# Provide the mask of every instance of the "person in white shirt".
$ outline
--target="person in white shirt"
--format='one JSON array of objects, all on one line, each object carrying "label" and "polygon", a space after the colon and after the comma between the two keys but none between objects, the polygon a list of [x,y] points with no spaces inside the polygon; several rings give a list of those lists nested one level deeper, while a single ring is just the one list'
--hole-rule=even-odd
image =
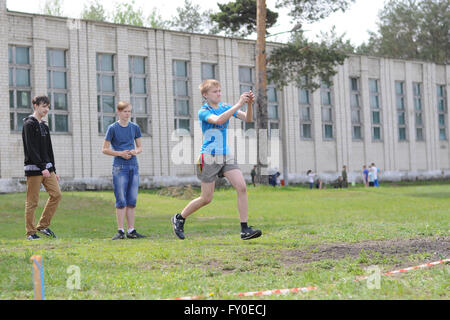
[{"label": "person in white shirt", "polygon": [[371,170],[373,173],[374,186],[377,187],[379,186],[378,181],[378,169],[375,165],[375,163],[372,163],[371,166]]},{"label": "person in white shirt", "polygon": [[369,166],[368,179],[369,187],[374,187],[374,174],[372,169],[372,165]]},{"label": "person in white shirt", "polygon": [[315,174],[310,170],[308,170],[307,173],[310,189],[313,189],[314,181]]}]

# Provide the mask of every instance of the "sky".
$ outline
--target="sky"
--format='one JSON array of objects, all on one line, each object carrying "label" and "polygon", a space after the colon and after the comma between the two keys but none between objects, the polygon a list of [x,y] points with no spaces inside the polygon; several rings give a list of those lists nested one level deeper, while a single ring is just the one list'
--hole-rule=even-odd
[{"label": "sky", "polygon": [[[385,0],[356,0],[345,13],[337,12],[331,15],[327,18],[313,24],[305,24],[303,29],[306,30],[305,34],[310,40],[314,40],[322,32],[329,32],[334,24],[338,35],[345,33],[344,40],[349,40],[352,44],[357,46],[368,40],[369,36],[368,31],[377,31],[378,12],[384,7]],[[143,8],[144,15],[148,16],[155,7],[158,13],[166,20],[170,19],[176,12],[176,8],[183,5],[184,0],[134,0],[137,7]],[[45,0],[7,0],[7,6],[8,10],[14,11],[36,13],[41,13],[44,6]],[[275,4],[278,0],[266,0],[268,8],[279,13],[278,21],[276,25],[269,30],[273,34],[288,31],[292,29],[293,25],[286,9],[276,9]],[[83,8],[84,4],[88,4],[90,0],[81,0],[77,1],[69,0],[61,0],[63,3],[63,9],[64,15],[73,18],[78,18]],[[199,4],[203,10],[209,9],[218,10],[217,2],[209,0],[190,0],[195,4]],[[116,4],[122,2],[129,2],[126,0],[99,0],[107,12],[112,12]],[[289,32],[268,38],[271,41],[286,41],[289,36]],[[220,0],[219,3],[224,3],[229,2],[229,0]]]}]

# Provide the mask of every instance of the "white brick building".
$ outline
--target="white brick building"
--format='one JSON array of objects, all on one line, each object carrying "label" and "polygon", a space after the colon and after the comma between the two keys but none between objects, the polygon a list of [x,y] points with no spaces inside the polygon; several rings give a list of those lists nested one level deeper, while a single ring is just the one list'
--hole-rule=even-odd
[{"label": "white brick building", "polygon": [[[104,138],[104,129],[114,115],[111,106],[122,100],[132,101],[136,119],[145,133],[142,139],[144,151],[139,157],[141,180],[150,185],[172,183],[176,181],[196,181],[193,164],[174,164],[172,153],[178,142],[172,138],[175,126],[191,130],[190,142],[194,150],[189,157],[193,162],[201,143],[197,112],[202,103],[198,87],[204,77],[214,76],[221,81],[224,102],[235,103],[241,91],[253,85],[255,60],[255,41],[86,21],[6,11],[6,0],[0,0],[0,89],[2,100],[0,108],[3,119],[0,123],[0,178],[4,181],[23,177],[23,150],[21,134],[21,117],[31,111],[30,98],[37,95],[50,94],[53,108],[49,120],[51,126],[57,171],[65,180],[99,178],[110,179],[112,158],[102,154],[101,149]],[[359,175],[362,165],[375,162],[386,177],[446,176],[450,174],[449,115],[448,110],[449,100],[450,66],[424,62],[351,55],[339,69],[331,88],[324,87],[314,92],[305,92],[291,85],[280,91],[269,90],[270,127],[285,130],[288,168],[291,180],[304,181],[308,169],[334,178],[345,164],[353,177]],[[248,176],[252,164],[248,161],[242,168]],[[238,120],[232,120],[231,128],[242,128]]]}]

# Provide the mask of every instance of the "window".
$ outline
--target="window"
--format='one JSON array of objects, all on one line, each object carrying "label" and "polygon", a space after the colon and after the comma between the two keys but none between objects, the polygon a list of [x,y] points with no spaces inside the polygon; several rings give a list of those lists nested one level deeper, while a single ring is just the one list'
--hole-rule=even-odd
[{"label": "window", "polygon": [[372,141],[379,141],[382,139],[381,134],[381,127],[382,123],[381,118],[380,102],[379,79],[369,79],[369,96],[371,113],[372,135]]},{"label": "window", "polygon": [[174,116],[174,129],[184,129],[191,132],[190,113],[190,104],[189,85],[188,62],[179,60],[173,60],[173,76],[174,98],[175,113]]},{"label": "window", "polygon": [[272,129],[279,129],[279,122],[278,101],[278,97],[276,88],[272,85],[269,85],[267,89],[268,121],[268,131],[269,137],[273,135]]},{"label": "window", "polygon": [[209,79],[217,79],[216,75],[217,71],[217,66],[216,64],[208,63],[202,63],[201,66],[201,72],[202,81]]},{"label": "window", "polygon": [[361,95],[360,90],[360,78],[350,78],[350,84],[351,88],[350,97],[351,117],[352,127],[352,136],[354,140],[362,140],[362,114],[361,116],[362,110],[360,100]]},{"label": "window", "polygon": [[[240,90],[240,94],[247,92],[251,90],[253,91],[254,85],[254,69],[250,67],[239,67],[239,76]],[[242,130],[245,131],[249,129],[254,129],[255,127],[256,112],[254,110],[253,112],[253,122],[245,122],[243,121],[241,122]],[[247,104],[242,107],[242,111],[246,111]]]},{"label": "window", "polygon": [[333,126],[329,124],[325,124],[324,127],[324,138],[327,139],[333,139]]},{"label": "window", "polygon": [[105,133],[109,125],[116,121],[115,104],[116,106],[115,95],[115,72],[114,55],[110,54],[104,54],[98,53],[96,57],[97,81],[97,100],[98,122],[98,133]]},{"label": "window", "polygon": [[129,78],[130,96],[130,100],[132,107],[132,121],[138,124],[142,133],[146,134],[150,133],[151,118],[148,105],[147,75],[145,65],[146,61],[144,57],[130,56],[129,59]]},{"label": "window", "polygon": [[65,50],[55,49],[47,49],[47,82],[48,94],[51,104],[50,110],[48,116],[49,127],[52,132],[69,132],[69,118],[68,95],[67,75],[66,54]]},{"label": "window", "polygon": [[447,140],[447,122],[446,120],[447,116],[446,95],[445,85],[437,85],[437,104],[438,118],[439,136],[439,140],[443,141]]},{"label": "window", "polygon": [[328,140],[334,139],[333,120],[333,107],[331,95],[331,89],[329,84],[323,81],[322,80],[321,87],[321,101],[322,129],[323,139]]},{"label": "window", "polygon": [[416,137],[416,141],[423,141],[424,139],[424,121],[423,117],[422,96],[422,87],[421,83],[415,83],[414,81],[413,86],[413,99],[414,103],[415,121]]},{"label": "window", "polygon": [[32,113],[31,94],[31,66],[30,51],[28,47],[13,46],[9,46],[8,49],[9,75],[9,94],[10,116],[10,131],[21,131],[23,126],[23,119]]},{"label": "window", "polygon": [[405,96],[404,89],[404,82],[400,81],[396,81],[395,84],[396,99],[397,119],[398,133],[399,141],[405,141],[407,140],[406,131],[407,124],[406,117]]},{"label": "window", "polygon": [[[312,118],[311,114],[312,106],[310,98],[310,91],[304,88],[298,88],[298,100],[300,111],[300,135],[302,139],[308,140],[312,140]],[[307,78],[305,75],[302,79],[302,84],[307,84]]]}]

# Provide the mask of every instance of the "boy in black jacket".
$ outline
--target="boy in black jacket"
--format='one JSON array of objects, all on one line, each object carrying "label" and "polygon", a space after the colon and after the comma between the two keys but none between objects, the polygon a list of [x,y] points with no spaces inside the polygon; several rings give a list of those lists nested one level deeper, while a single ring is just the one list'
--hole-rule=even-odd
[{"label": "boy in black jacket", "polygon": [[[47,236],[56,238],[55,234],[49,229],[51,220],[58,206],[61,196],[60,188],[58,183],[59,178],[56,174],[55,164],[49,128],[42,118],[46,116],[50,107],[50,102],[48,96],[37,96],[33,100],[34,113],[26,118],[24,120],[22,135],[25,159],[24,164],[25,175],[27,178],[27,193],[25,213],[27,240],[36,240],[41,239],[36,234],[37,231]],[[41,184],[43,184],[50,196],[43,211],[37,227],[35,227],[35,209],[37,208]]]}]

